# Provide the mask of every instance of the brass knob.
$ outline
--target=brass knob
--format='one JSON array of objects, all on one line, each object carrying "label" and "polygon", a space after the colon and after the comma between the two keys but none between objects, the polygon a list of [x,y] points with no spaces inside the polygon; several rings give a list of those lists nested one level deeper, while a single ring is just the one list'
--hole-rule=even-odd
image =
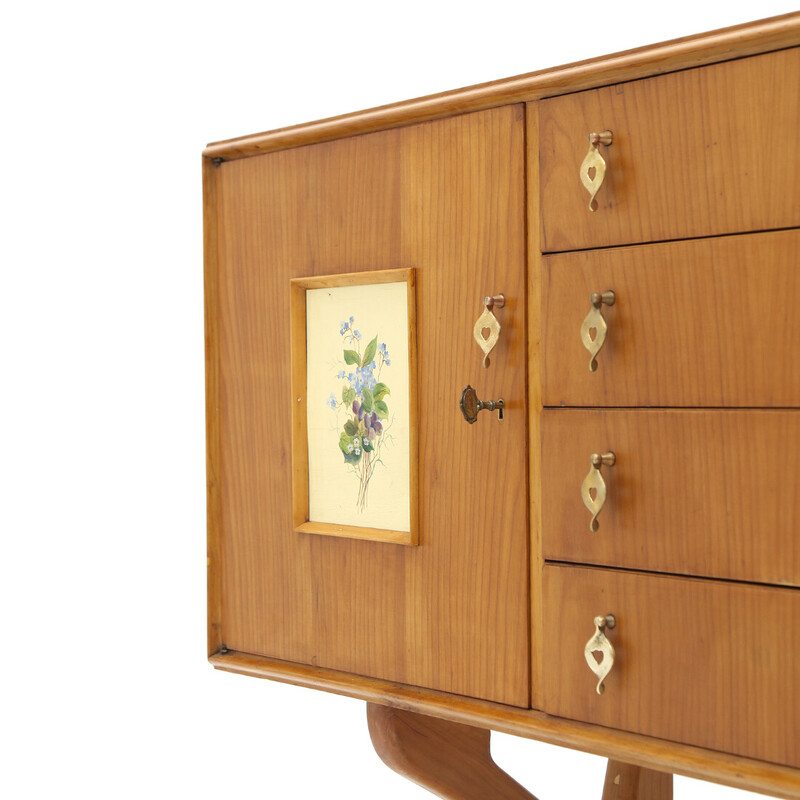
[{"label": "brass knob", "polygon": [[[580,332],[582,342],[591,355],[589,368],[591,372],[596,371],[598,366],[596,358],[605,343],[608,327],[602,313],[602,305],[613,306],[616,300],[616,294],[612,289],[603,293],[591,293],[590,298],[591,307],[582,324]],[[594,330],[594,339],[591,335]]]},{"label": "brass knob", "polygon": [[498,410],[498,419],[503,420],[504,400],[501,398],[496,401],[482,401],[478,399],[476,391],[471,385],[467,385],[463,390],[459,405],[463,415],[468,423],[473,424],[477,419],[479,412],[483,410],[487,410],[491,411]]},{"label": "brass knob", "polygon": [[580,177],[583,184],[590,195],[589,208],[593,213],[596,209],[595,198],[601,187],[606,173],[606,163],[598,148],[599,143],[607,147],[613,143],[613,135],[611,131],[607,130],[600,133],[593,133],[589,134],[590,147],[580,167]]},{"label": "brass knob", "polygon": [[[590,456],[591,469],[582,483],[581,493],[584,504],[592,514],[590,525],[590,530],[595,533],[599,527],[597,518],[604,505],[607,494],[607,488],[601,472],[602,466],[614,466],[616,459],[615,454],[610,451],[601,455],[596,453]],[[591,489],[596,493],[592,496]]]},{"label": "brass knob", "polygon": [[[584,648],[584,653],[587,664],[598,679],[596,691],[601,696],[605,690],[604,681],[613,667],[615,656],[615,649],[605,634],[605,628],[612,629],[616,626],[616,620],[613,614],[604,616],[598,616],[594,618],[595,632]],[[600,653],[602,659],[598,662],[593,653]]]}]

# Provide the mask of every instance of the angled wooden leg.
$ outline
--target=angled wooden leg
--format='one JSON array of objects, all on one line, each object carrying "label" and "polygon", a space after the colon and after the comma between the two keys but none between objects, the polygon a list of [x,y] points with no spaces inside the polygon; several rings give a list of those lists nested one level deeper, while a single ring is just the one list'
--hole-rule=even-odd
[{"label": "angled wooden leg", "polygon": [[537,799],[496,765],[490,754],[490,731],[442,720],[416,713],[368,703],[367,712],[370,735],[376,751],[385,764],[395,771],[445,800],[533,800]]},{"label": "angled wooden leg", "polygon": [[673,800],[673,774],[659,772],[612,760],[609,760],[607,768],[602,800]]}]

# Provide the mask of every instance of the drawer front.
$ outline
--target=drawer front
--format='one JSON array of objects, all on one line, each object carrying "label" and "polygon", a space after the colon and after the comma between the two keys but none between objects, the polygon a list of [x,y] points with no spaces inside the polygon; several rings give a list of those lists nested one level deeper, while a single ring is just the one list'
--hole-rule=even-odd
[{"label": "drawer front", "polygon": [[[800,586],[800,495],[795,488],[800,469],[800,411],[711,411],[546,409],[542,420],[542,547],[546,560],[586,563],[654,571]],[[616,455],[616,464],[599,468],[608,492],[594,532],[589,529],[592,515],[582,500],[582,484],[590,471],[590,455],[609,451]]]},{"label": "drawer front", "polygon": [[[800,48],[767,54],[540,101],[540,181],[542,241],[545,252],[798,226],[800,222],[800,186],[795,169],[800,112]],[[597,211],[589,210],[589,195],[581,182],[579,168],[589,148],[588,133],[612,130],[613,144],[598,147],[607,164],[605,179],[596,197]]]},{"label": "drawer front", "polygon": [[[793,766],[800,766],[800,593],[796,590],[553,565],[544,568],[544,710],[551,714],[684,743]],[[602,696],[596,693],[597,680],[585,661],[584,648],[595,631],[593,618],[613,613],[617,627],[605,632],[617,653]]]},{"label": "drawer front", "polygon": [[[546,256],[543,260],[542,373],[545,406],[709,406],[800,407],[800,373],[793,318],[800,294],[800,231],[793,230]],[[581,340],[581,325],[591,308],[590,295],[614,290],[615,304],[600,309],[609,329],[594,372],[589,371],[590,354]]]}]

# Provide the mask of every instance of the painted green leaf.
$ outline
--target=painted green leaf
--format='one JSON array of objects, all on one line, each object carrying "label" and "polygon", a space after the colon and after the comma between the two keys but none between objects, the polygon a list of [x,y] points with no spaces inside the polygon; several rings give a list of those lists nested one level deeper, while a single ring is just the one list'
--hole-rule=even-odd
[{"label": "painted green leaf", "polygon": [[343,399],[346,406],[351,407],[356,397],[356,393],[354,387],[347,387],[343,392]]},{"label": "painted green leaf", "polygon": [[348,446],[352,446],[352,436],[348,436],[348,434],[343,432],[340,436],[339,445],[344,457],[345,462],[352,464],[358,463],[361,457],[361,453],[357,454],[348,451]]},{"label": "painted green leaf", "polygon": [[370,341],[366,348],[361,364],[362,367],[367,365],[372,362],[375,356],[377,349],[377,334],[374,339]]},{"label": "painted green leaf", "polygon": [[351,437],[355,435],[357,431],[357,427],[353,420],[347,420],[344,425],[344,431],[347,435]]},{"label": "painted green leaf", "polygon": [[389,389],[384,383],[380,382],[376,384],[373,390],[373,397],[375,401],[382,399],[384,396],[392,394]]},{"label": "painted green leaf", "polygon": [[365,387],[362,390],[362,394],[363,400],[362,404],[365,412],[368,413],[372,413],[374,406],[374,399],[371,390]]},{"label": "painted green leaf", "polygon": [[381,400],[375,400],[375,410],[379,418],[384,419],[388,418],[388,407],[385,401]]},{"label": "painted green leaf", "polygon": [[359,356],[357,352],[353,350],[347,350],[343,350],[345,363],[351,365],[359,365]]}]

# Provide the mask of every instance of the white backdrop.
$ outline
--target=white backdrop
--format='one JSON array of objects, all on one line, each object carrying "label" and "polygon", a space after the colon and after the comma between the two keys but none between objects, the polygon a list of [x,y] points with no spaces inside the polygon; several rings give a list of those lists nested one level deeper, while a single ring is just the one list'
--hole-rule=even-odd
[{"label": "white backdrop", "polygon": [[[156,2],[120,3],[16,3],[4,9],[0,40],[2,75],[2,281],[0,294],[2,558],[2,788],[8,799],[79,795],[84,798],[219,798],[221,794],[271,798],[422,798],[431,796],[385,769],[370,748],[362,702],[213,671],[205,661],[205,572],[201,152],[205,143],[502,77],[793,10],[791,2],[556,3],[468,2],[338,3]],[[497,734],[493,747],[498,761],[542,799],[600,797],[604,760]],[[736,799],[750,794],[678,778],[675,797]]]}]

